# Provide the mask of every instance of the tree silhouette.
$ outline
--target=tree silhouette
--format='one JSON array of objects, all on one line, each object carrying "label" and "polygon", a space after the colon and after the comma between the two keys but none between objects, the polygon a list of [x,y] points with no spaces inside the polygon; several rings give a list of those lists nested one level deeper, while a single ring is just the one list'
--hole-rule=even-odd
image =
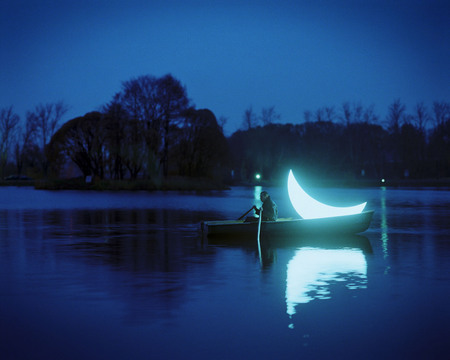
[{"label": "tree silhouette", "polygon": [[[170,74],[168,74],[160,78],[148,75],[142,76],[123,82],[121,91],[115,95],[112,102],[105,107],[106,113],[114,113],[119,106],[125,115],[120,117],[134,120],[133,124],[127,124],[135,140],[140,143],[136,147],[129,142],[126,152],[128,161],[126,166],[135,176],[142,170],[148,175],[154,172],[158,162],[162,166],[164,176],[168,176],[169,162],[169,154],[171,129],[179,124],[183,113],[189,107],[189,100],[184,86]],[[139,155],[143,150],[141,146],[141,134],[145,140],[147,156],[147,163],[140,164]]]},{"label": "tree silhouette", "polygon": [[254,107],[250,106],[244,112],[242,125],[244,130],[249,130],[255,127],[257,123],[257,117],[253,110],[253,108]]},{"label": "tree silhouette", "polygon": [[226,139],[223,133],[224,117],[218,122],[212,111],[206,109],[198,110],[190,104],[185,87],[169,73],[161,78],[145,75],[123,82],[120,90],[101,112],[93,112],[69,121],[55,132],[67,107],[62,103],[39,105],[27,115],[25,127],[21,129],[15,116],[10,116],[12,108],[2,110],[0,128],[0,171],[4,172],[5,165],[11,157],[11,139],[15,139],[15,162],[19,175],[25,165],[27,173],[31,167],[40,168],[34,172],[46,175],[49,163],[56,174],[67,165],[68,160],[73,161],[85,175],[114,179],[154,179],[159,183],[161,176],[179,176],[225,178],[233,171],[235,180],[250,181],[257,172],[262,174],[264,180],[275,180],[289,168],[296,168],[312,177],[373,178],[385,177],[396,178],[409,177],[414,178],[450,176],[450,103],[442,101],[433,103],[431,115],[423,103],[418,103],[412,113],[408,113],[404,104],[398,98],[389,106],[386,121],[382,125],[373,105],[367,107],[359,103],[346,102],[337,110],[332,106],[324,106],[312,111],[304,111],[304,123],[290,124],[276,123],[279,118],[274,106],[262,108],[260,116],[256,116],[251,105],[243,114],[243,128]]},{"label": "tree silhouette", "polygon": [[109,156],[107,156],[105,160],[107,165],[110,178],[118,180],[123,180],[126,172],[126,156],[125,151],[126,145],[125,140],[127,139],[126,134],[126,125],[128,121],[128,116],[126,111],[121,104],[113,100],[113,101],[104,107],[105,120],[104,122],[105,130],[107,135],[106,140],[106,148],[107,146]]},{"label": "tree silhouette", "polygon": [[276,122],[280,120],[281,117],[282,116],[275,111],[275,106],[272,106],[267,108],[263,108],[261,111],[261,121],[263,125],[268,125]]},{"label": "tree silhouette", "polygon": [[19,130],[15,145],[15,149],[14,154],[17,172],[19,177],[22,173],[25,162],[32,163],[36,155],[39,151],[34,151],[34,148],[37,147],[33,141],[35,136],[36,130],[35,123],[28,117],[27,117],[24,129]]},{"label": "tree silhouette", "polygon": [[158,80],[157,85],[157,100],[161,115],[163,134],[163,151],[161,160],[163,167],[163,173],[166,178],[168,174],[169,161],[170,131],[172,127],[177,125],[182,118],[182,114],[186,111],[189,105],[189,99],[188,101],[186,90],[176,78],[169,74]]},{"label": "tree silhouette", "polygon": [[215,116],[210,110],[206,109],[199,110],[191,109],[186,112],[184,125],[181,130],[177,146],[174,151],[177,155],[177,160],[181,175],[197,177],[215,177],[222,169],[227,167],[228,157],[228,144],[221,128],[218,124]]},{"label": "tree silhouette", "polygon": [[48,165],[47,156],[45,151],[46,147],[57,128],[64,115],[68,110],[68,106],[62,101],[54,103],[40,104],[35,107],[34,111],[27,113],[27,120],[31,122],[36,130],[37,141],[40,146],[43,155],[42,158],[42,168],[45,176],[47,176],[47,171]]},{"label": "tree silhouette", "polygon": [[92,175],[102,179],[105,173],[105,158],[106,154],[105,150],[106,136],[104,129],[104,116],[99,112],[91,112],[82,117],[75,118],[65,123],[54,135],[49,146],[49,151],[54,165],[64,163],[65,157],[69,157],[79,168],[82,172],[84,176]]},{"label": "tree silhouette", "polygon": [[15,132],[20,120],[19,116],[14,112],[12,106],[7,108],[0,109],[0,179],[4,174],[4,169],[6,165],[10,151],[11,146]]}]

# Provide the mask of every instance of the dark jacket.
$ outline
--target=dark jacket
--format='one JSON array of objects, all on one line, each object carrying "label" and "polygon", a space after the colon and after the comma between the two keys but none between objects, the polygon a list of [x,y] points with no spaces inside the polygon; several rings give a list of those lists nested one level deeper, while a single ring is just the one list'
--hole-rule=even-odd
[{"label": "dark jacket", "polygon": [[263,211],[262,221],[276,221],[278,217],[278,213],[277,206],[274,201],[273,202],[269,195],[262,205]]}]

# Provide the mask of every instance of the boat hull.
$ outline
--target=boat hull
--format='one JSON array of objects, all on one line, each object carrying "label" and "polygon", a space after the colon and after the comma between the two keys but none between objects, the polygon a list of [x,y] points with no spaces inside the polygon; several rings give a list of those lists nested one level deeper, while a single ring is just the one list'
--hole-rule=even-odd
[{"label": "boat hull", "polygon": [[[368,229],[373,216],[373,211],[366,211],[358,214],[332,217],[315,219],[280,219],[276,221],[263,221],[261,225],[261,233],[269,235],[279,235],[284,236],[297,235],[338,234],[357,234],[363,232]],[[230,221],[206,221],[201,223],[201,229],[203,234],[209,237],[218,236],[237,236],[256,235],[258,230],[258,222],[246,222],[243,220],[232,220]]]}]

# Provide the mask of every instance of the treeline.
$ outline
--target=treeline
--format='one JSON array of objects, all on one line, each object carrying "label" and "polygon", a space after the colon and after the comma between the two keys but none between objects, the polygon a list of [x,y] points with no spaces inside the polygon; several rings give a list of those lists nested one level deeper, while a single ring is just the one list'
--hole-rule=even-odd
[{"label": "treeline", "polygon": [[226,138],[223,133],[224,118],[219,123],[211,110],[196,109],[189,99],[185,87],[170,74],[162,77],[146,75],[124,81],[119,92],[101,109],[70,120],[59,126],[68,108],[63,102],[41,105],[26,114],[25,124],[21,126],[19,117],[11,107],[0,110],[0,177],[25,175],[35,178],[65,178],[77,176],[116,180],[156,180],[170,177],[207,178],[224,182],[251,181],[256,173],[260,173],[264,179],[276,181],[284,176],[288,168],[296,168],[305,173],[333,178],[437,178],[450,177],[450,102],[435,102],[429,111],[421,102],[409,113],[399,99],[393,102],[385,119],[380,119],[371,107],[347,103],[338,109],[327,107],[305,112],[303,120],[295,124],[279,124],[280,116],[273,107],[262,109],[260,117],[256,115],[251,107],[244,112],[242,120],[243,128]]},{"label": "treeline", "polygon": [[12,174],[19,178],[25,175],[34,178],[40,178],[47,175],[49,163],[46,153],[46,149],[52,136],[58,128],[62,118],[67,111],[69,107],[61,101],[56,103],[40,104],[36,106],[34,110],[27,112],[24,126],[21,125],[20,118],[13,110],[12,106],[0,109],[0,179]]},{"label": "treeline", "polygon": [[[2,123],[8,123],[3,132],[7,140],[3,145],[1,174],[5,174],[6,166],[20,176],[26,166],[26,172],[36,178],[43,177],[67,177],[80,171],[84,178],[89,176],[95,179],[129,180],[166,178],[170,176],[219,179],[224,177],[224,169],[229,169],[227,141],[213,113],[206,109],[196,110],[188,98],[185,87],[170,74],[159,78],[147,75],[132,79],[123,83],[121,89],[101,111],[95,111],[68,121],[59,128],[55,126],[67,108],[62,102],[56,104],[40,105],[32,112],[27,113],[25,129],[18,127],[19,117],[13,113],[12,108],[2,110]],[[77,166],[77,171],[73,171],[73,165]]]},{"label": "treeline", "polygon": [[191,106],[184,87],[171,74],[161,78],[143,76],[124,82],[121,91],[115,95],[113,100],[105,106],[103,112],[93,112],[66,122],[54,135],[47,149],[47,155],[53,166],[53,173],[60,174],[68,159],[75,163],[85,176],[90,175],[99,179],[125,180],[150,179],[173,176],[220,178],[227,163],[227,143],[222,131],[213,113],[208,110],[197,110]]},{"label": "treeline", "polygon": [[[321,108],[313,112],[305,112],[305,121],[300,124],[269,124],[262,126],[247,126],[247,130],[235,132],[229,139],[236,179],[251,180],[257,172],[263,179],[272,180],[284,179],[289,168],[296,168],[303,174],[314,178],[347,179],[385,179],[431,179],[450,177],[450,103],[436,101],[430,114],[423,103],[417,104],[413,113],[406,113],[406,107],[397,99],[389,107],[386,119],[382,121],[375,113],[372,107],[365,107],[359,104],[343,103],[341,110],[330,107]],[[244,117],[244,124],[251,124],[250,117],[248,111]]]}]

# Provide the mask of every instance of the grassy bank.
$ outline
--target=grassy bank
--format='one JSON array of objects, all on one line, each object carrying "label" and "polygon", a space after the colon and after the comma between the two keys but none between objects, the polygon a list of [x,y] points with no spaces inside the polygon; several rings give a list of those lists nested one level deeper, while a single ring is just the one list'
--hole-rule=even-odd
[{"label": "grassy bank", "polygon": [[[422,187],[450,188],[450,178],[442,178],[440,179],[385,179],[384,182],[378,179],[303,179],[301,183],[302,187],[334,188],[332,187],[341,188],[357,188],[380,187],[386,187],[390,188],[405,187],[417,188]],[[235,184],[241,186],[255,186],[259,185],[264,188],[271,187],[281,187],[286,186],[287,182],[284,180],[271,182],[270,181],[250,182]]]},{"label": "grassy bank", "polygon": [[109,191],[156,191],[160,190],[164,191],[168,190],[189,191],[214,190],[222,190],[230,188],[225,185],[206,178],[195,178],[173,177],[171,178],[156,180],[137,180],[133,181],[129,180],[97,180],[87,183],[82,179],[61,179],[41,180],[35,181],[35,188],[42,190],[86,190]]},{"label": "grassy bank", "polygon": [[[7,180],[0,181],[0,186],[31,186],[43,190],[99,190],[118,191],[122,190],[133,191],[164,191],[168,190],[189,191],[225,190],[230,188],[229,186],[209,179],[201,178],[188,178],[175,177],[162,180],[138,180],[134,181],[128,180],[97,180],[87,184],[83,179],[62,179],[40,180]],[[361,179],[335,179],[309,180],[302,182],[302,186],[309,187],[334,187],[345,188],[386,187],[390,188],[403,187],[421,187],[450,188],[450,178],[444,178],[440,179],[387,179],[383,182],[379,180]],[[286,186],[286,182],[265,182],[247,182],[235,183],[231,186],[255,186],[259,185],[265,188],[272,187]]]},{"label": "grassy bank", "polygon": [[0,180],[0,186],[20,186],[18,187],[27,186],[34,186],[35,184],[35,180]]},{"label": "grassy bank", "polygon": [[380,179],[365,179],[321,180],[314,184],[315,186],[322,187],[331,187],[354,188],[379,187],[387,187],[391,188],[402,187],[450,187],[450,179],[384,179],[384,182]]}]

